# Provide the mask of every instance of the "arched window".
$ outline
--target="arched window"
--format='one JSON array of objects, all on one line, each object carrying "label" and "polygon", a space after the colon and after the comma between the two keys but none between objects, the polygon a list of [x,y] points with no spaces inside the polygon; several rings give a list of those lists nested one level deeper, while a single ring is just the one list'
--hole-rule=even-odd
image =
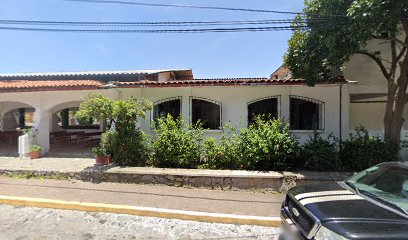
[{"label": "arched window", "polygon": [[263,115],[267,117],[274,118],[278,118],[278,97],[267,97],[269,98],[264,98],[253,101],[248,103],[248,124],[249,124],[253,123],[256,116],[259,115]]},{"label": "arched window", "polygon": [[154,121],[159,118],[164,118],[168,116],[166,115],[170,115],[175,119],[179,118],[179,117],[181,113],[181,97],[177,97],[175,98],[169,98],[161,100],[154,103],[153,112],[153,119]]},{"label": "arched window", "polygon": [[323,120],[324,112],[324,102],[309,98],[297,96],[290,96],[290,126],[292,130],[320,130],[324,129],[324,118]]},{"label": "arched window", "polygon": [[192,123],[195,124],[199,121],[203,124],[203,128],[206,129],[220,129],[221,125],[221,103],[216,102],[211,100],[200,98],[191,98],[191,111]]}]

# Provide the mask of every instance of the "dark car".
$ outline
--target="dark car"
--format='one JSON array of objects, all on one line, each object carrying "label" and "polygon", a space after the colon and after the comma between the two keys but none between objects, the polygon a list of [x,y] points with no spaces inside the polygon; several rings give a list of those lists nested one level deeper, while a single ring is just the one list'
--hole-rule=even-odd
[{"label": "dark car", "polygon": [[408,162],[390,162],[377,165],[361,172],[342,182],[336,182],[324,184],[298,186],[289,190],[283,203],[281,211],[282,227],[282,232],[280,239],[294,240],[301,239],[331,240],[346,239],[408,239]]}]

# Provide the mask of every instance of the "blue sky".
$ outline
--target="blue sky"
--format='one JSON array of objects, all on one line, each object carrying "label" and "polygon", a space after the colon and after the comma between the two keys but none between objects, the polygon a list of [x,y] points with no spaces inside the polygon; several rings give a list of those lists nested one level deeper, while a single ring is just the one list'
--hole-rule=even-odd
[{"label": "blue sky", "polygon": [[[20,32],[0,30],[0,73],[51,71],[113,70],[176,68],[192,68],[196,78],[215,77],[267,77],[277,68],[281,65],[283,55],[287,47],[287,41],[291,35],[291,31],[234,33],[176,34],[113,34]],[[189,9],[147,7],[123,5],[82,3],[59,0],[1,0],[0,19],[48,20],[61,21],[199,21],[232,20],[293,19],[293,15]],[[303,0],[288,0],[284,1],[270,0],[172,0],[138,0],[139,2],[181,4],[228,7],[265,9],[285,11],[301,11],[303,4]]]}]

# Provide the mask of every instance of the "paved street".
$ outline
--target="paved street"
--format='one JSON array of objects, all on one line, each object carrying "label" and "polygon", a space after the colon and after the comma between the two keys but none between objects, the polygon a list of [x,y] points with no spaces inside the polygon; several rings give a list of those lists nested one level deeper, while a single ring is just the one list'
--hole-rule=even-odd
[{"label": "paved street", "polygon": [[114,214],[98,213],[38,208],[19,207],[7,205],[0,205],[0,239],[7,239],[11,240],[18,239],[115,239],[252,239],[277,239],[278,228],[242,225],[219,224],[156,218]]},{"label": "paved street", "polygon": [[245,191],[231,191],[200,189],[192,189],[159,185],[109,183],[109,182],[96,184],[74,180],[70,181],[61,180],[39,179],[20,179],[4,177],[0,177],[0,195],[22,197],[53,199],[67,201],[73,201],[124,205],[161,208],[191,211],[244,215],[273,217],[279,216],[281,204],[284,198],[284,194],[280,194]]}]

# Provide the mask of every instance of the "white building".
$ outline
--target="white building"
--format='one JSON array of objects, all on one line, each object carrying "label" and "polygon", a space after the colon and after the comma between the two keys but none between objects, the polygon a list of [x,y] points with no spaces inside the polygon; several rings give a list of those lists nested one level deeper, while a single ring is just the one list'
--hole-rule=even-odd
[{"label": "white building", "polygon": [[324,83],[320,83],[313,87],[306,86],[302,81],[278,72],[270,78],[198,79],[194,79],[191,69],[167,69],[159,70],[93,72],[26,73],[0,75],[0,132],[0,146],[12,141],[10,135],[19,127],[32,123],[39,130],[38,142],[46,152],[50,149],[50,134],[63,131],[70,132],[82,131],[89,132],[101,131],[97,122],[84,122],[80,124],[72,117],[82,98],[91,93],[99,93],[114,99],[125,99],[130,96],[149,99],[154,103],[154,108],[140,124],[142,130],[152,133],[150,125],[153,118],[168,113],[174,116],[183,115],[187,121],[203,120],[207,135],[217,137],[222,134],[221,123],[226,122],[247,125],[255,113],[267,113],[287,120],[294,134],[298,135],[301,141],[305,141],[315,130],[328,134],[332,133],[339,138],[347,137],[350,128],[349,123],[354,124],[355,120],[349,116],[350,110],[350,84],[342,79],[333,79]]}]

